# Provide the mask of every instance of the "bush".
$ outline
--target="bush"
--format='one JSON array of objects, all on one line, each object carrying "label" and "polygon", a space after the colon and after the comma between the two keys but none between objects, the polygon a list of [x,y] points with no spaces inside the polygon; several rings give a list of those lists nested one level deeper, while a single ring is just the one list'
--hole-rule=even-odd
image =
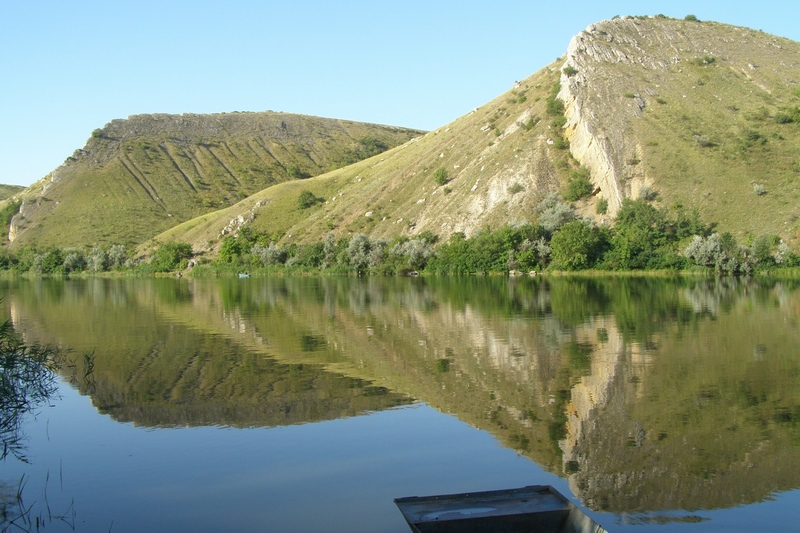
[{"label": "bush", "polygon": [[188,260],[193,254],[191,244],[180,242],[173,242],[161,245],[155,252],[150,264],[150,268],[155,272],[166,272],[174,270],[178,268],[184,268]]},{"label": "bush", "polygon": [[646,201],[651,201],[655,200],[658,196],[658,192],[647,185],[643,185],[639,190],[639,199]]},{"label": "bush", "polygon": [[81,250],[72,249],[67,251],[65,256],[63,265],[65,272],[80,272],[86,268],[86,260]]},{"label": "bush", "polygon": [[567,270],[578,270],[591,268],[603,254],[606,244],[606,240],[599,229],[580,220],[575,220],[563,225],[553,236],[550,242],[552,263],[555,268]]},{"label": "bush", "polygon": [[565,197],[568,201],[576,201],[589,195],[593,192],[594,188],[590,180],[589,170],[582,167],[581,168],[571,171]]},{"label": "bush", "polygon": [[269,265],[284,263],[286,260],[287,252],[282,248],[277,246],[273,243],[271,243],[267,246],[263,246],[259,244],[254,244],[251,250],[252,255],[258,259],[263,266],[271,266]]},{"label": "bush", "polygon": [[553,116],[564,115],[565,107],[563,102],[557,98],[555,94],[553,94],[547,98],[546,104],[546,108],[548,115]]},{"label": "bush", "polygon": [[696,235],[684,252],[685,256],[699,265],[713,268],[716,272],[729,274],[748,273],[752,271],[756,258],[745,248],[737,244],[735,238],[728,232],[721,234],[715,233],[707,238]]},{"label": "bush", "polygon": [[238,262],[239,256],[241,255],[242,251],[240,244],[234,237],[228,235],[223,238],[219,253],[218,260],[221,263],[229,263]]},{"label": "bush", "polygon": [[109,248],[108,257],[108,267],[111,268],[118,267],[122,267],[125,263],[127,259],[127,255],[124,245],[113,245]]},{"label": "bush", "polygon": [[693,14],[687,14],[684,19],[686,21],[698,22],[700,20]]},{"label": "bush", "polygon": [[510,185],[509,185],[507,191],[508,189],[509,194],[513,195],[524,191],[525,187],[519,183],[515,182]]},{"label": "bush", "polygon": [[570,65],[568,65],[562,69],[562,71],[566,76],[570,77],[578,73],[578,70],[574,67]]},{"label": "bush", "polygon": [[101,249],[96,247],[91,250],[89,255],[86,259],[86,267],[93,272],[100,272],[104,271],[108,268],[109,262],[107,254]]},{"label": "bush", "polygon": [[710,140],[708,136],[704,135],[695,135],[694,138],[697,144],[701,147],[713,147],[714,143]]},{"label": "bush", "polygon": [[437,185],[442,186],[449,182],[449,178],[447,170],[441,167],[436,169],[433,175],[434,180]]},{"label": "bush", "polygon": [[608,203],[607,199],[603,198],[602,198],[598,200],[596,207],[596,213],[599,214],[603,215],[607,213],[608,207]]},{"label": "bush", "polygon": [[33,263],[32,267],[34,271],[40,274],[46,274],[64,272],[64,257],[62,251],[58,249],[54,249],[42,254],[36,254],[33,259]]},{"label": "bush", "polygon": [[563,225],[575,219],[576,217],[574,210],[570,205],[560,201],[557,195],[551,193],[537,206],[536,210],[539,215],[538,222],[548,234],[552,234]]},{"label": "bush", "polygon": [[434,250],[431,243],[423,239],[417,238],[400,243],[395,244],[390,251],[391,254],[402,258],[400,268],[406,270],[422,270],[426,265],[428,261],[434,254]]},{"label": "bush", "polygon": [[314,206],[319,203],[324,202],[323,198],[315,196],[311,191],[304,189],[300,193],[297,200],[298,206],[302,209],[306,209]]}]

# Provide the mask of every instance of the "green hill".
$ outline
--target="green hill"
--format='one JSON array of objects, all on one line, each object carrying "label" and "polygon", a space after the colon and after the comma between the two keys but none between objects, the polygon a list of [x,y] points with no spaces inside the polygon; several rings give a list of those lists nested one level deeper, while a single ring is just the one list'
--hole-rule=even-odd
[{"label": "green hill", "polygon": [[15,195],[23,191],[24,191],[25,187],[14,185],[4,185],[0,184],[0,200],[4,200],[10,198]]},{"label": "green hill", "polygon": [[235,203],[271,185],[289,180],[304,179],[382,152],[421,133],[408,129],[273,112],[201,115],[139,115],[112,122],[94,131],[84,147],[68,157],[64,164],[20,195],[24,201],[10,225],[9,238],[14,246],[74,246],[122,244],[135,245],[181,222]]},{"label": "green hill", "polygon": [[[611,223],[624,198],[648,197],[666,208],[696,208],[704,221],[745,240],[764,233],[777,234],[796,249],[798,233],[800,161],[800,43],[748,29],[711,22],[677,20],[660,17],[625,17],[596,23],[574,37],[565,56],[515,85],[506,93],[445,126],[376,157],[305,181],[277,184],[219,212],[178,226],[158,239],[190,241],[197,251],[208,250],[234,220],[246,221],[254,230],[285,235],[284,242],[321,241],[330,230],[340,237],[357,232],[387,237],[431,231],[443,238],[459,230],[469,236],[486,227],[537,221],[535,208],[549,192],[564,192],[580,166],[589,171],[593,194],[574,203],[579,212],[602,223]],[[312,208],[300,209],[297,199],[303,188],[325,200]],[[607,203],[607,213],[597,215],[597,203]]]}]

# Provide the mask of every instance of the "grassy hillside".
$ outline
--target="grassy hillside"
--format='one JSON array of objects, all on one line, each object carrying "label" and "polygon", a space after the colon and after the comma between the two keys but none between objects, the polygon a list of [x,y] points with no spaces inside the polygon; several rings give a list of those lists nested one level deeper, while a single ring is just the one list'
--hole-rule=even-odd
[{"label": "grassy hillside", "polygon": [[[536,206],[549,192],[565,192],[570,177],[580,165],[588,169],[595,194],[574,204],[580,213],[610,224],[623,199],[647,195],[664,208],[697,208],[702,219],[746,242],[759,234],[776,234],[797,248],[799,207],[797,182],[800,178],[800,44],[760,32],[716,23],[668,19],[664,17],[625,17],[596,24],[574,37],[566,56],[513,86],[506,93],[445,126],[376,157],[303,182],[278,184],[222,211],[177,227],[158,239],[191,241],[197,250],[210,249],[237,216],[256,230],[279,235],[292,242],[321,241],[330,230],[340,237],[358,232],[381,236],[414,235],[427,230],[446,238],[458,230],[470,235],[486,227],[537,221]],[[303,210],[296,201],[303,188],[325,201]],[[607,214],[596,214],[599,201],[608,202]],[[436,172],[447,172],[442,185],[433,177]],[[564,106],[553,104],[554,89]]]},{"label": "grassy hillside", "polygon": [[[217,240],[231,221],[242,215],[256,231],[283,234],[285,241],[321,241],[329,231],[345,236],[358,232],[388,237],[430,230],[443,236],[459,230],[471,234],[486,226],[498,227],[508,222],[521,222],[532,218],[535,207],[548,192],[558,191],[561,182],[577,164],[565,149],[556,147],[554,141],[561,138],[561,132],[551,127],[552,117],[547,114],[547,98],[560,77],[555,64],[526,79],[502,96],[448,125],[377,156],[306,181],[277,184],[231,207],[183,224],[160,236],[158,240],[186,240],[202,251]],[[298,205],[298,196],[304,188],[325,201],[305,210]],[[440,168],[447,172],[447,182],[440,186],[433,176]]]},{"label": "grassy hillside", "polygon": [[266,112],[205,115],[140,115],[113,121],[92,133],[84,148],[76,151],[64,164],[23,194],[24,201],[10,231],[13,246],[33,244],[37,246],[83,246],[95,244],[137,244],[181,222],[235,203],[271,185],[289,180],[304,179],[384,151],[421,133],[407,129],[280,113]]},{"label": "grassy hillside", "polygon": [[[613,205],[615,198],[638,197],[643,189],[658,195],[662,205],[697,207],[706,222],[717,222],[720,228],[745,238],[766,233],[777,234],[797,245],[798,232],[800,163],[800,44],[758,31],[711,22],[629,17],[595,24],[572,40],[567,59],[570,74],[561,77],[568,121],[567,130],[575,156],[590,168],[603,196]],[[605,152],[605,160],[599,162],[588,142]]]},{"label": "grassy hillside", "polygon": [[0,200],[4,200],[10,198],[15,195],[23,191],[25,187],[14,185],[6,185],[0,184]]}]

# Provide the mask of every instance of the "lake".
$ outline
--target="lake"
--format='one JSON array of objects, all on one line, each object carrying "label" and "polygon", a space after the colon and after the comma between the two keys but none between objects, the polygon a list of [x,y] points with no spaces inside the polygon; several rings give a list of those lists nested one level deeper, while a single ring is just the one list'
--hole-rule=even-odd
[{"label": "lake", "polygon": [[785,280],[695,279],[640,277],[554,278],[332,278],[3,280],[1,310],[27,344],[40,343],[69,350],[56,397],[36,410],[21,427],[24,462],[12,454],[0,463],[0,523],[5,528],[14,517],[39,518],[49,531],[142,531],[409,532],[392,498],[521,487],[536,484],[552,484],[609,531],[676,532],[796,530],[800,513],[800,282]]}]

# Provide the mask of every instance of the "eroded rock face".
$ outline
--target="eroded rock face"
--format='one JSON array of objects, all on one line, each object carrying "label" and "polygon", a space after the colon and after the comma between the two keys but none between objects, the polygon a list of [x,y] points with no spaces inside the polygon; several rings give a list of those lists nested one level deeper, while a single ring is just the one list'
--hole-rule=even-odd
[{"label": "eroded rock face", "polygon": [[[566,125],[565,130],[573,156],[591,171],[592,179],[602,197],[608,201],[608,212],[612,217],[616,214],[624,197],[638,197],[641,187],[652,185],[653,180],[639,163],[644,162],[647,150],[640,143],[641,136],[636,131],[637,124],[665,88],[684,91],[681,99],[691,98],[696,82],[691,73],[691,66],[703,58],[744,75],[756,87],[768,94],[775,80],[760,75],[748,58],[756,54],[772,57],[780,53],[784,40],[747,29],[706,22],[677,21],[661,17],[623,17],[590,25],[571,40],[562,68],[561,89],[558,96],[565,104]],[[792,65],[782,64],[773,77],[788,79]]]},{"label": "eroded rock face", "polygon": [[[646,41],[647,37],[639,31],[635,19],[627,18],[590,25],[585,31],[573,37],[568,48],[561,79],[561,90],[557,96],[565,102],[566,133],[573,156],[584,166],[590,170],[593,182],[608,203],[608,212],[612,217],[618,212],[625,197],[634,196],[647,181],[647,176],[634,176],[626,167],[626,161],[637,160],[642,151],[634,136],[626,135],[630,121],[641,117],[647,103],[641,94],[626,90],[627,81],[620,64],[632,69],[667,70],[671,64],[660,56],[656,59],[640,41]],[[634,183],[627,183],[632,178]]]}]

